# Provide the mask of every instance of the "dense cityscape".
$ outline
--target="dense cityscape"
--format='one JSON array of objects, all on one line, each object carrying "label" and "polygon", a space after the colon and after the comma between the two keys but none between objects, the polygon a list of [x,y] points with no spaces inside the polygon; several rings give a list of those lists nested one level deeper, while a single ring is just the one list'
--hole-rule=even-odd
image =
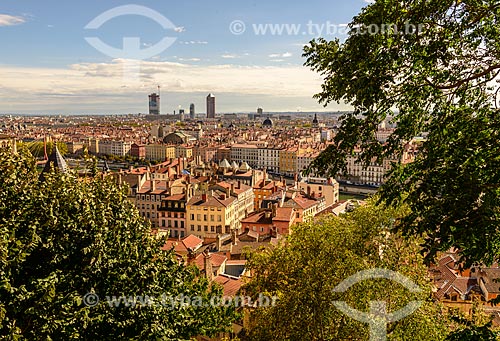
[{"label": "dense cityscape", "polygon": [[[270,65],[258,64],[256,51],[222,52],[220,64],[200,65],[205,61],[195,56],[160,55],[187,31],[151,8],[140,5],[117,6],[99,14],[84,29],[97,29],[111,19],[125,15],[145,16],[180,36],[162,40],[163,51],[139,59],[139,54],[156,48],[135,38],[123,37],[123,50],[115,50],[95,37],[84,37],[88,44],[111,59],[98,63],[78,61],[61,74],[53,70],[53,89],[38,88],[22,102],[16,76],[0,86],[0,340],[195,340],[199,341],[276,340],[498,340],[500,336],[500,233],[498,225],[500,194],[498,135],[500,6],[496,0],[417,3],[413,1],[365,1],[364,7],[340,10],[351,24],[307,24],[309,41],[290,44],[301,52],[267,53]],[[36,23],[35,16],[3,14],[0,9],[0,30]],[[232,37],[251,36],[250,24],[237,18],[228,25]],[[207,47],[208,40],[178,40],[174,48]],[[249,39],[244,45],[266,48],[277,42]],[[264,5],[238,5],[241,10],[259,14]],[[273,38],[281,37],[290,27],[270,28]],[[254,36],[264,36],[267,28],[253,23]],[[294,17],[307,9],[301,5],[289,5]],[[323,39],[334,27],[340,38]],[[193,23],[198,33],[214,29]],[[52,73],[40,67],[41,79]],[[86,88],[77,90],[81,75]],[[22,72],[12,63],[13,74]],[[253,58],[248,66],[240,60]]]}]

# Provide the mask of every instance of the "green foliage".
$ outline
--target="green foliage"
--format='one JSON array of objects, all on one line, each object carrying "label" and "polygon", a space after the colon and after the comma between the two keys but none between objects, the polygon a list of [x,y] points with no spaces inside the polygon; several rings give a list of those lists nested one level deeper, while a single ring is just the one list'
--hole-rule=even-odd
[{"label": "green foliage", "polygon": [[[39,141],[33,142],[18,142],[18,148],[27,148],[35,158],[43,158],[45,154],[44,147],[44,143]],[[63,156],[68,153],[68,149],[66,143],[58,141],[56,144],[60,152]],[[47,155],[50,155],[52,153],[54,142],[47,142]]]},{"label": "green foliage", "polygon": [[[442,340],[446,337],[448,321],[438,305],[432,302],[430,289],[417,240],[406,240],[393,231],[396,219],[406,213],[406,209],[384,208],[370,204],[340,218],[329,216],[318,222],[296,226],[286,241],[271,251],[252,254],[248,262],[254,276],[245,289],[249,294],[262,293],[279,296],[276,307],[256,309],[252,315],[252,326],[248,333],[251,340],[366,340],[369,336],[368,326],[346,316],[333,305],[334,300],[345,301],[352,307],[364,312],[369,311],[369,302],[377,300],[387,301],[387,312],[393,312],[416,300],[424,301],[422,306],[413,314],[400,321],[388,325],[388,340]],[[419,293],[412,293],[402,285],[386,279],[367,279],[356,284],[344,293],[336,293],[332,291],[338,284],[357,272],[373,268],[381,268],[396,271],[408,277],[423,290]]]},{"label": "green foliage", "polygon": [[[175,306],[156,304],[132,307],[111,307],[105,296],[147,296],[160,299],[163,294],[174,297],[179,295],[204,297],[205,302],[214,295],[221,295],[221,288],[212,286],[193,268],[180,264],[171,252],[159,251],[165,240],[151,236],[150,229],[127,198],[125,189],[114,184],[111,179],[98,177],[78,179],[72,174],[46,174],[44,182],[38,182],[34,161],[29,155],[11,155],[6,151],[0,151],[0,338],[38,340],[120,340],[125,339],[148,340],[188,340],[197,335],[212,335],[230,326],[236,315],[231,307]],[[94,307],[86,306],[82,299],[86,293],[96,293],[101,301]]]},{"label": "green foliage", "polygon": [[[422,133],[428,134],[415,163],[407,166],[395,164],[386,185],[382,188],[381,198],[389,203],[407,202],[411,209],[402,226],[407,234],[419,234],[425,238],[424,251],[429,262],[440,251],[454,246],[460,249],[467,265],[476,262],[490,263],[499,260],[500,250],[499,223],[500,183],[499,173],[500,151],[498,144],[500,123],[498,92],[494,80],[500,73],[500,3],[496,0],[450,0],[404,1],[386,0],[369,5],[349,23],[350,33],[345,42],[317,39],[305,48],[306,65],[324,76],[323,91],[315,96],[321,103],[344,102],[353,106],[356,111],[343,115],[341,128],[332,145],[313,162],[310,170],[333,175],[345,169],[346,158],[358,145],[363,149],[358,161],[366,165],[374,159],[379,161],[391,157],[400,158],[408,141]],[[378,125],[386,119],[397,123],[397,128],[384,145],[374,138]]]},{"label": "green foliage", "polygon": [[459,326],[454,331],[450,333],[446,339],[446,341],[494,341],[498,340],[500,336],[498,332],[492,330],[492,326],[491,317],[486,316],[479,308],[477,305],[473,305],[473,310],[472,317],[468,319],[456,313],[451,319]]}]

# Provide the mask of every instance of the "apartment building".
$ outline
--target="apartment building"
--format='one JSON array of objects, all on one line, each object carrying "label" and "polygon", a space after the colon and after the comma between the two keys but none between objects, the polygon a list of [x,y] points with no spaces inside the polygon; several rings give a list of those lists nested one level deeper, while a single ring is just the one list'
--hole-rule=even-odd
[{"label": "apartment building", "polygon": [[234,227],[237,231],[241,229],[241,221],[254,211],[254,195],[253,188],[250,186],[245,184],[241,181],[233,180],[229,180],[227,181],[219,182],[209,187],[210,190],[220,191],[230,195],[236,198],[235,217],[236,219]]},{"label": "apartment building", "polygon": [[164,197],[158,209],[158,228],[163,232],[168,232],[168,237],[179,238],[184,238],[187,234],[186,226],[187,204],[187,194],[178,194]]},{"label": "apartment building", "polygon": [[311,163],[317,158],[320,153],[321,152],[315,151],[309,151],[305,150],[307,151],[301,151],[301,152],[297,154],[297,168],[296,173],[301,173],[308,168]]},{"label": "apartment building", "polygon": [[182,158],[191,158],[193,155],[193,147],[189,145],[176,145],[175,148],[175,157],[177,158],[181,157]]},{"label": "apartment building", "polygon": [[150,161],[163,161],[175,158],[176,156],[176,148],[174,145],[154,144],[150,144],[145,146],[146,156],[145,158]]},{"label": "apartment building", "polygon": [[327,208],[335,204],[339,201],[339,183],[335,179],[331,178],[316,178],[308,177],[297,183],[297,188],[302,192],[311,197],[318,198],[325,197],[325,204],[326,208]]},{"label": "apartment building", "polygon": [[195,235],[200,238],[205,239],[216,239],[217,235],[230,233],[234,230],[236,225],[237,199],[229,195],[225,192],[214,192],[210,191],[199,195],[193,196],[187,203],[186,219],[187,233]]},{"label": "apartment building", "polygon": [[257,167],[259,155],[258,152],[258,147],[254,145],[248,144],[236,144],[231,146],[231,161],[240,162],[245,162],[253,168]]},{"label": "apartment building", "polygon": [[99,146],[99,154],[108,155],[125,156],[129,154],[132,146],[132,142],[122,141],[100,141]]},{"label": "apartment building", "polygon": [[298,147],[291,147],[280,150],[279,155],[279,164],[280,172],[286,175],[294,176],[297,173],[298,166],[297,159],[299,149]]},{"label": "apartment building", "polygon": [[262,147],[257,150],[258,155],[257,164],[257,168],[264,169],[273,172],[279,172],[280,168],[279,159],[280,149],[272,147]]},{"label": "apartment building", "polygon": [[281,182],[267,179],[258,180],[253,187],[254,197],[254,210],[256,211],[262,208],[266,208],[261,206],[263,199],[270,196],[275,193],[283,187],[285,183]]},{"label": "apartment building", "polygon": [[216,160],[217,153],[217,149],[219,149],[215,146],[197,146],[193,147],[193,156],[195,160],[198,160],[204,163],[208,164]]}]

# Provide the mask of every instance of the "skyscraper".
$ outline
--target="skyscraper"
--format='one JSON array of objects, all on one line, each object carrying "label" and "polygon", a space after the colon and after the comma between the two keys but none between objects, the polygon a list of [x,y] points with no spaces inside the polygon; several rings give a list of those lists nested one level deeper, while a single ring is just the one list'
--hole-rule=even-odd
[{"label": "skyscraper", "polygon": [[159,115],[160,113],[160,98],[159,94],[153,93],[150,95],[149,96],[149,114],[152,115]]},{"label": "skyscraper", "polygon": [[190,106],[190,111],[189,115],[191,120],[194,120],[196,115],[195,110],[195,105],[193,102]]},{"label": "skyscraper", "polygon": [[215,97],[213,94],[209,94],[207,97],[207,118],[210,119],[214,119],[215,117]]}]

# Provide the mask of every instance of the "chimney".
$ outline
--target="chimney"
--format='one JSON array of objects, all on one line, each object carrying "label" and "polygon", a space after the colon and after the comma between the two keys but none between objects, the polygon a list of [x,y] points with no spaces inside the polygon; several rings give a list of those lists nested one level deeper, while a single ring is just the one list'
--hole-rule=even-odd
[{"label": "chimney", "polygon": [[273,204],[272,207],[272,216],[273,218],[276,217],[277,213],[278,204]]},{"label": "chimney", "polygon": [[151,190],[153,193],[156,189],[156,182],[155,180],[151,180]]},{"label": "chimney", "polygon": [[207,279],[209,282],[213,281],[213,270],[211,260],[211,256],[207,248],[203,253],[204,261],[204,265],[205,275]]},{"label": "chimney", "polygon": [[220,251],[222,247],[222,239],[220,234],[217,234],[216,240],[217,246],[217,251]]},{"label": "chimney", "polygon": [[230,194],[227,195],[231,195],[234,194],[234,188],[235,190],[234,185],[234,183],[231,183]]},{"label": "chimney", "polygon": [[208,198],[207,193],[203,193],[202,196],[202,200],[203,202],[207,202]]},{"label": "chimney", "polygon": [[179,170],[180,168],[179,174],[183,169],[183,158],[179,157],[178,160]]},{"label": "chimney", "polygon": [[231,232],[231,240],[233,245],[237,245],[238,241],[239,243],[238,236],[238,231],[235,229],[234,228]]},{"label": "chimney", "polygon": [[272,212],[268,211],[265,211],[265,217],[266,219],[270,219],[272,215]]},{"label": "chimney", "polygon": [[238,180],[237,185],[237,189],[241,189],[241,180]]},{"label": "chimney", "polygon": [[224,192],[222,195],[221,193],[220,200],[226,200],[226,195]]}]

